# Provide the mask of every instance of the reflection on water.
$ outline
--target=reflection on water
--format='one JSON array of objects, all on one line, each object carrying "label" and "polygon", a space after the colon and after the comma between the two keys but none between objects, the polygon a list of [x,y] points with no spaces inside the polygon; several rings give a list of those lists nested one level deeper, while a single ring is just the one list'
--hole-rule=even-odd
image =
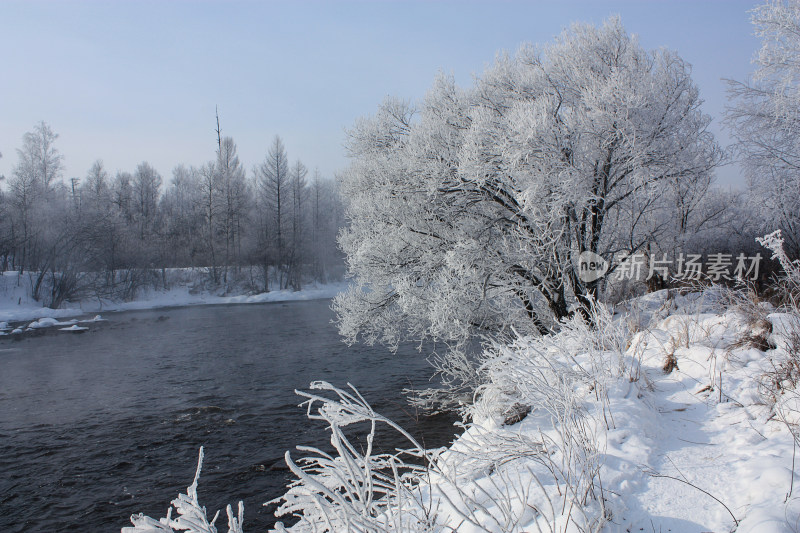
[{"label": "reflection on water", "polygon": [[[325,380],[342,387],[350,381],[377,410],[407,427],[430,447],[447,444],[455,431],[450,417],[416,418],[399,393],[405,386],[425,386],[432,371],[422,356],[409,345],[393,355],[381,347],[345,346],[336,334],[328,301],[277,304],[197,307],[109,314],[107,322],[93,324],[85,335],[50,333],[17,341],[4,337],[0,341],[0,531],[9,532],[88,530],[118,531],[133,513],[143,512],[157,518],[165,515],[169,502],[192,481],[199,445],[205,446],[206,457],[198,491],[200,501],[211,512],[244,498],[246,530],[261,531],[274,522],[271,510],[260,505],[282,494],[288,475],[283,465],[283,453],[298,444],[322,446],[328,439],[322,427],[308,425],[293,389],[306,389],[311,380]],[[385,442],[388,449],[403,443]]]}]

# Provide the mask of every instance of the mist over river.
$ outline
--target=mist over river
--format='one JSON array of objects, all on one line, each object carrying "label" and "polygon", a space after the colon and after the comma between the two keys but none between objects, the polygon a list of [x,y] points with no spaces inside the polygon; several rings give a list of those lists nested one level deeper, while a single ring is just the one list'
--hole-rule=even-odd
[{"label": "mist over river", "polygon": [[[199,446],[205,446],[205,460],[197,495],[212,517],[217,508],[223,511],[217,525],[224,530],[224,505],[244,499],[246,532],[263,531],[274,522],[273,508],[261,504],[281,495],[289,475],[283,464],[283,453],[297,445],[325,446],[329,438],[319,423],[308,421],[293,389],[306,389],[311,380],[326,380],[340,387],[352,382],[378,412],[396,420],[430,448],[448,444],[456,432],[451,416],[417,417],[406,404],[401,391],[408,386],[426,386],[433,370],[414,346],[404,346],[394,355],[383,347],[345,346],[336,332],[329,300],[265,304],[200,306],[107,314],[105,322],[91,323],[87,332],[75,335],[52,328],[34,336],[0,338],[0,530],[4,532],[116,531],[129,524],[129,515],[142,512],[155,518],[165,516],[169,503],[192,482]],[[386,449],[403,444],[401,440],[382,440]]]}]

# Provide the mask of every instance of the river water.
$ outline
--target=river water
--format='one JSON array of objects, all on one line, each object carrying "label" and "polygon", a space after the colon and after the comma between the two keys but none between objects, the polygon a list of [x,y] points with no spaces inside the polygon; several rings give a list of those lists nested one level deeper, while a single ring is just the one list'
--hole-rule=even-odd
[{"label": "river water", "polygon": [[[117,531],[129,524],[129,515],[142,512],[155,518],[165,516],[169,503],[192,482],[199,446],[205,446],[205,459],[197,496],[212,516],[217,509],[223,510],[216,526],[225,531],[224,505],[244,499],[246,532],[264,531],[274,523],[273,508],[261,504],[281,495],[289,476],[283,464],[283,453],[297,445],[324,446],[328,439],[320,423],[307,421],[295,389],[306,389],[311,380],[326,380],[340,387],[352,382],[377,411],[402,424],[431,448],[448,444],[456,431],[451,417],[417,417],[404,401],[401,391],[405,386],[425,386],[432,370],[413,346],[403,346],[395,355],[380,347],[345,346],[336,333],[328,301],[318,301],[247,305],[191,307],[107,314],[107,322],[93,323],[85,334],[63,333],[51,328],[45,333],[16,340],[0,337],[0,532]],[[390,439],[383,442],[387,449],[404,443]]]}]

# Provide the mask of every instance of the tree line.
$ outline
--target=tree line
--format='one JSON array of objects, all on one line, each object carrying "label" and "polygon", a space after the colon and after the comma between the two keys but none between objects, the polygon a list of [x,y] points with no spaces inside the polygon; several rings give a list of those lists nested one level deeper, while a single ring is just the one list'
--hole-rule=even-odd
[{"label": "tree line", "polygon": [[177,165],[168,182],[147,162],[140,163],[132,172],[118,171],[112,176],[100,159],[94,163],[83,179],[63,180],[63,156],[56,147],[58,136],[45,121],[23,136],[23,146],[17,150],[18,161],[0,191],[0,270],[28,273],[32,298],[56,308],[66,300],[90,296],[131,299],[143,285],[168,288],[167,268],[202,267],[207,273],[201,281],[205,289],[265,291],[276,289],[300,290],[308,280],[323,282],[342,276],[342,258],[336,247],[336,236],[343,223],[343,212],[335,180],[323,178],[318,171],[310,172],[300,160],[290,163],[283,141],[276,135],[262,162],[247,172],[237,153],[237,145],[231,137],[223,137],[217,127],[216,158],[200,166]]}]

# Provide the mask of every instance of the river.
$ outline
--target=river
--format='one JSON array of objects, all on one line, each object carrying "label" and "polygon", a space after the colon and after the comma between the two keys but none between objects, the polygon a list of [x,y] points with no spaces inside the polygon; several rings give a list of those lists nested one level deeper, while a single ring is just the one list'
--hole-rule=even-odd
[{"label": "river", "polygon": [[[274,523],[273,510],[261,504],[281,495],[290,475],[283,466],[283,453],[297,445],[324,446],[328,439],[319,422],[308,422],[294,389],[306,389],[311,380],[325,380],[339,386],[352,382],[377,411],[402,424],[430,447],[448,445],[456,431],[451,417],[418,417],[410,411],[401,392],[405,386],[426,386],[432,370],[414,346],[404,346],[394,355],[383,347],[345,346],[334,328],[328,300],[269,304],[200,306],[107,314],[105,322],[93,323],[85,334],[64,333],[52,328],[37,336],[0,337],[0,532],[116,531],[129,524],[129,515],[140,512],[155,518],[165,516],[170,501],[192,483],[199,446],[205,446],[205,460],[197,494],[211,517],[217,509],[223,510],[216,526],[225,531],[224,505],[244,499],[246,532],[264,531]],[[402,441],[384,441],[389,450]]]}]

